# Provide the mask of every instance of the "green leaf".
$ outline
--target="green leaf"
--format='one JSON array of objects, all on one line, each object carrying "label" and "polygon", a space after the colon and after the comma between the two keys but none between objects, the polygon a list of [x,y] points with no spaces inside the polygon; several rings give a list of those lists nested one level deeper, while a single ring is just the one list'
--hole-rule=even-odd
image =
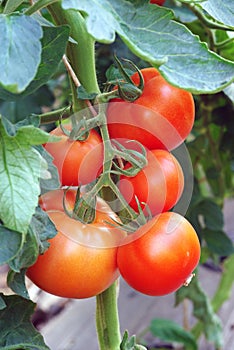
[{"label": "green leaf", "polygon": [[58,27],[43,27],[42,49],[41,60],[36,75],[34,79],[25,90],[19,95],[8,92],[0,87],[0,98],[8,100],[13,100],[31,94],[36,90],[43,85],[54,75],[58,68],[60,62],[65,51],[66,46],[69,36],[69,26],[60,26]]},{"label": "green leaf", "polygon": [[160,339],[166,341],[179,343],[184,345],[187,350],[195,350],[197,349],[197,345],[195,339],[191,334],[174,322],[170,320],[156,318],[158,319],[153,319],[150,324],[150,330],[152,334]]},{"label": "green leaf", "polygon": [[204,199],[199,205],[198,209],[199,209],[200,214],[204,217],[204,221],[207,228],[211,230],[222,230],[224,224],[223,213],[220,207],[216,203],[209,199]]},{"label": "green leaf", "polygon": [[0,118],[0,207],[1,219],[5,226],[12,230],[26,233],[33,214],[37,205],[38,199],[40,192],[39,181],[41,170],[42,156],[31,146],[33,145],[42,144],[48,142],[50,135],[32,125],[27,125],[20,128],[17,132],[15,136],[9,136],[5,131]]},{"label": "green leaf", "polygon": [[[234,273],[234,255],[232,255],[225,259],[223,266],[223,269],[219,283],[218,287],[216,289],[215,295],[213,296],[212,301],[212,306],[214,311],[217,312],[223,304],[224,302],[230,298],[234,281],[233,277]],[[193,334],[196,334],[197,339],[203,330],[203,326],[202,322],[199,321],[193,328]]]},{"label": "green leaf", "polygon": [[0,225],[0,243],[1,241],[0,248],[0,265],[6,264],[15,257],[20,250],[22,246],[24,238],[19,232],[13,231],[8,229],[2,225]]},{"label": "green leaf", "polygon": [[30,299],[30,297],[26,288],[25,281],[25,275],[26,271],[25,269],[18,273],[17,273],[11,270],[9,271],[7,281],[9,287],[17,294],[21,296],[26,299]]},{"label": "green leaf", "polygon": [[136,339],[135,335],[130,337],[129,336],[128,331],[125,331],[123,337],[123,338],[120,345],[120,350],[145,350],[147,349],[143,346],[139,344],[136,344]]},{"label": "green leaf", "polygon": [[35,262],[37,258],[39,253],[42,254],[48,249],[49,245],[47,240],[52,238],[56,235],[57,231],[54,225],[51,221],[46,213],[38,206],[35,213],[32,218],[24,244],[21,250],[16,257],[9,262],[10,268],[15,272],[19,273],[23,269],[30,266]]},{"label": "green leaf", "polygon": [[1,46],[0,55],[1,66],[0,75],[0,84],[8,91],[15,93],[20,93],[26,88],[35,76],[40,62],[41,54],[41,44],[40,40],[42,36],[42,29],[38,22],[31,17],[20,14],[16,14],[8,15],[0,14],[0,30],[1,34],[0,39],[0,48]]},{"label": "green leaf", "polygon": [[0,350],[12,350],[16,349],[39,350],[49,350],[49,348],[44,342],[42,335],[35,329],[30,320],[33,313],[36,305],[32,302],[21,297],[16,295],[6,296],[2,296],[3,300],[6,304],[7,307],[0,311]]},{"label": "green leaf", "polygon": [[6,306],[6,304],[3,299],[1,295],[0,296],[0,310],[4,309]]},{"label": "green leaf", "polygon": [[175,15],[175,16],[179,21],[183,23],[187,23],[195,21],[197,18],[193,12],[182,3],[181,2],[179,7],[178,4],[174,3],[174,1],[173,0],[169,0],[165,5],[166,7],[172,9]]},{"label": "green leaf", "polygon": [[85,0],[63,0],[62,5],[64,9],[73,8],[87,13],[87,30],[96,40],[101,42],[110,43],[115,40],[115,31],[119,35],[128,47],[135,55],[157,67],[165,78],[174,85],[187,89],[194,93],[209,93],[222,90],[226,86],[230,84],[234,79],[234,64],[218,55],[208,50],[206,43],[201,43],[198,37],[194,35],[182,24],[173,21],[173,13],[168,9],[149,4],[147,0],[130,1],[120,0],[103,0],[99,1],[91,0],[88,2]]},{"label": "green leaf", "polygon": [[8,0],[5,6],[4,10],[4,14],[7,14],[15,11],[18,7],[19,6],[25,1],[23,0]]},{"label": "green leaf", "polygon": [[234,103],[234,83],[233,83],[224,89],[224,93],[228,96],[230,100]]},{"label": "green leaf", "polygon": [[44,147],[40,146],[35,147],[46,161],[48,166],[47,171],[48,171],[50,175],[49,177],[44,179],[42,178],[40,182],[41,193],[42,192],[43,193],[51,190],[58,189],[61,185],[59,178],[57,167],[53,164],[53,157],[46,151]]},{"label": "green leaf", "polygon": [[[222,325],[220,320],[216,314],[215,314],[209,298],[206,294],[202,288],[200,284],[197,275],[190,284],[186,287],[182,287],[176,294],[176,306],[180,303],[186,298],[192,301],[193,305],[193,314],[202,324],[202,329],[208,341],[213,342],[218,349],[222,346],[223,340],[222,329]],[[191,333],[197,336],[196,331]]]},{"label": "green leaf", "polygon": [[204,10],[208,12],[210,16],[211,16],[218,21],[222,23],[231,27],[234,27],[234,2],[229,0],[209,0],[202,2],[199,4]]},{"label": "green leaf", "polygon": [[97,95],[97,93],[93,92],[95,93],[88,93],[83,86],[79,86],[77,89],[77,94],[78,92],[79,99],[86,100],[90,100],[94,99]]},{"label": "green leaf", "polygon": [[226,256],[230,255],[234,253],[234,247],[232,242],[230,238],[222,231],[214,231],[212,230],[206,229],[204,230],[203,231],[203,236],[205,240],[210,251],[221,256]]},{"label": "green leaf", "polygon": [[33,235],[37,237],[37,241],[39,248],[39,253],[42,254],[48,249],[49,245],[48,241],[47,240],[52,238],[57,234],[57,230],[55,226],[48,216],[46,212],[45,212],[39,207],[37,207],[36,210],[35,214],[33,215],[32,220],[30,224],[30,229],[32,230],[33,234]]},{"label": "green leaf", "polygon": [[37,90],[33,94],[19,98],[13,101],[0,101],[0,114],[8,118],[12,123],[16,123],[28,117],[33,114],[37,114],[37,115],[42,113],[42,105],[43,107],[47,106],[50,107],[54,101],[54,96],[48,86],[44,85]]}]

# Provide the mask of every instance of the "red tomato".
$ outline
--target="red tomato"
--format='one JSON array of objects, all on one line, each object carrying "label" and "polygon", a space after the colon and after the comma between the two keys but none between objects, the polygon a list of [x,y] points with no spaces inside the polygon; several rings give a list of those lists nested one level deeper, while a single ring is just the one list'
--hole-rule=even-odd
[{"label": "red tomato", "polygon": [[[62,201],[64,193],[62,190],[49,192],[42,196],[41,201],[42,207],[47,209],[49,217],[54,223],[58,231],[57,235],[50,240],[50,246],[44,254],[39,256],[35,264],[27,269],[27,275],[38,287],[47,292],[59,296],[69,298],[86,298],[94,296],[100,293],[106,289],[118,278],[119,274],[117,266],[117,247],[120,243],[125,235],[123,231],[117,228],[113,228],[108,222],[114,223],[113,220],[118,220],[116,215],[102,199],[98,198],[96,209],[96,217],[93,223],[89,224],[84,224],[67,216],[63,209]],[[74,202],[75,194],[75,190],[69,190],[66,196],[68,209],[72,208]]]},{"label": "red tomato", "polygon": [[[155,68],[146,68],[141,70],[144,78],[144,87],[142,95],[138,99],[133,102],[127,102],[121,99],[112,99],[108,105],[107,112],[108,127],[111,138],[116,139],[123,144],[127,140],[136,140],[149,149],[163,149],[172,150],[181,144],[189,134],[192,128],[194,121],[194,101],[191,93],[173,86],[166,81]],[[132,77],[133,83],[139,84],[139,77],[136,72]]]},{"label": "red tomato", "polygon": [[[103,160],[103,151],[102,140],[99,134],[94,130],[90,130],[88,138],[84,141],[71,141],[62,131],[60,127],[58,127],[51,132],[52,135],[56,135],[61,137],[61,141],[46,144],[45,149],[54,157],[53,164],[57,167],[61,184],[64,186],[75,186],[84,185],[91,182],[97,178],[101,171]],[[70,125],[65,126],[68,130],[72,129]]]},{"label": "red tomato", "polygon": [[162,6],[165,2],[165,0],[150,0],[151,5],[152,4],[156,4]]},{"label": "red tomato", "polygon": [[155,217],[145,225],[140,228],[131,236],[126,237],[120,247],[118,248],[117,259],[119,269],[122,276],[130,286],[141,293],[153,296],[165,295],[175,291],[181,287],[189,278],[199,262],[200,254],[200,244],[196,232],[188,221],[182,216],[174,212],[165,212]]},{"label": "red tomato", "polygon": [[[146,203],[153,216],[159,213],[170,210],[177,202],[181,196],[184,186],[184,178],[182,169],[176,158],[169,152],[165,150],[153,150],[147,152],[147,158],[148,164],[133,177],[129,177],[121,174],[119,185],[118,186],[122,194],[131,207],[136,211],[138,211],[137,200],[136,202],[135,195],[141,203],[141,207],[144,208]],[[125,167],[128,168],[129,164]]]}]

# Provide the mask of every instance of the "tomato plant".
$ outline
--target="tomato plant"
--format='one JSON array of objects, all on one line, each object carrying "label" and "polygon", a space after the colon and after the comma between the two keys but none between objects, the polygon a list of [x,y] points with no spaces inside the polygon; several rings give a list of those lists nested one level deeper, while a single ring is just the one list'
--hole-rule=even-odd
[{"label": "tomato plant", "polygon": [[156,4],[162,6],[165,2],[165,0],[150,0],[151,5],[152,4]]},{"label": "tomato plant", "polygon": [[[160,295],[173,291],[181,285],[198,262],[200,252],[195,232],[184,218],[167,211],[177,200],[176,193],[180,193],[180,169],[173,188],[167,166],[162,165],[165,176],[165,201],[160,197],[160,205],[165,212],[157,214],[158,209],[151,197],[153,177],[145,162],[148,150],[171,151],[187,140],[175,153],[188,147],[194,171],[183,165],[185,181],[195,188],[189,209],[190,193],[185,185],[182,199],[187,198],[186,216],[195,228],[202,246],[202,262],[217,266],[222,275],[211,302],[195,278],[188,288],[176,291],[176,303],[188,298],[192,302],[193,312],[198,321],[189,335],[184,331],[177,334],[168,322],[164,327],[169,338],[164,341],[184,340],[184,348],[197,349],[196,341],[202,332],[215,349],[223,348],[220,324],[216,313],[233,288],[234,246],[226,231],[223,213],[224,200],[233,194],[233,112],[234,50],[232,32],[234,26],[232,6],[230,0],[223,0],[222,12],[218,1],[166,1],[166,7],[151,5],[157,1],[143,0],[139,1],[113,0],[98,1],[48,0],[41,1],[1,0],[0,5],[0,63],[0,266],[4,265],[4,282],[12,291],[11,295],[0,293],[0,349],[49,349],[46,343],[50,343],[53,350],[59,347],[61,338],[66,339],[64,347],[69,348],[71,341],[64,333],[63,324],[55,327],[60,332],[44,332],[45,340],[33,326],[35,305],[31,299],[31,284],[25,283],[26,270],[38,285],[52,293],[79,298],[96,295],[96,320],[99,350],[107,350],[138,348],[134,339],[121,335],[118,314],[118,275],[117,255],[123,275],[128,274],[133,286],[144,293]],[[126,203],[125,196],[128,190],[118,187],[118,180],[126,169],[131,176],[126,179],[141,202],[143,211],[135,212],[135,202]],[[50,134],[50,130],[61,121],[61,115],[63,120],[70,118],[73,127],[63,124],[71,133],[69,137],[58,128]],[[79,199],[73,190],[66,193],[65,204],[72,217],[63,209],[63,188],[76,185],[82,194]],[[76,330],[71,330],[77,336],[72,339],[73,348],[87,348]],[[149,204],[156,217],[149,221],[143,201]],[[137,229],[118,249],[119,240],[125,239],[124,230],[129,231]],[[171,234],[166,231],[168,222],[178,222]],[[115,215],[98,197],[103,198],[119,216]],[[37,310],[44,309],[43,298],[39,298]],[[192,93],[196,102],[196,119],[194,124],[194,104]],[[56,143],[53,136],[57,133],[62,139]],[[185,204],[180,200],[174,211]],[[89,136],[86,140],[75,129]],[[93,209],[97,199],[96,217]],[[54,164],[44,146],[54,158]],[[55,336],[59,346],[52,343]]]},{"label": "tomato plant", "polygon": [[[141,70],[144,80],[144,87],[142,95],[132,103],[119,99],[113,99],[109,104],[107,112],[109,133],[111,138],[116,139],[120,142],[127,140],[136,140],[149,149],[158,149],[156,148],[171,150],[175,148],[183,142],[189,134],[193,126],[195,112],[192,94],[184,90],[171,85],[160,75],[159,71],[154,68],[146,68]],[[135,84],[139,84],[139,76],[136,72],[131,78]]]},{"label": "tomato plant", "polygon": [[[95,220],[90,224],[84,224],[76,220],[71,218],[62,210],[63,204],[62,205],[64,190],[55,190],[57,191],[47,192],[40,200],[42,207],[47,210],[48,215],[57,228],[58,232],[56,236],[50,240],[50,247],[44,254],[39,256],[35,264],[27,269],[27,276],[38,286],[45,291],[55,295],[70,298],[86,298],[94,296],[100,293],[109,287],[116,279],[119,275],[116,261],[117,247],[121,240],[125,234],[121,229],[114,228],[107,222],[113,222],[113,219],[118,220],[116,215],[112,212],[110,208],[102,199],[98,198],[97,203]],[[68,208],[73,207],[76,190],[69,190],[66,195],[66,200]]]},{"label": "tomato plant", "polygon": [[173,212],[165,212],[155,217],[145,225],[138,229],[132,236],[128,236],[118,249],[117,260],[119,269],[122,276],[131,287],[144,294],[155,296],[164,295],[175,291],[183,285],[197,266],[200,256],[200,244],[196,232],[188,221],[182,216]]},{"label": "tomato plant", "polygon": [[[142,208],[144,208],[146,204],[153,215],[169,210],[177,203],[182,193],[184,186],[184,178],[182,169],[176,158],[169,152],[165,150],[153,150],[147,152],[147,158],[148,164],[142,169],[136,175],[132,177],[124,175],[121,175],[119,183],[119,188],[121,193],[132,208],[136,211],[138,210],[138,205],[136,199],[137,196]],[[127,164],[124,169],[126,169],[131,165]]]},{"label": "tomato plant", "polygon": [[[51,132],[51,135],[61,136],[61,140],[57,142],[49,142],[45,145],[45,149],[53,156],[53,164],[57,167],[61,184],[65,186],[73,186],[84,185],[96,179],[101,171],[103,160],[103,153],[102,140],[98,132],[93,129],[89,131],[88,139],[82,140],[71,140],[63,131],[60,126],[58,127]],[[71,125],[66,125],[67,130],[71,129]]]}]

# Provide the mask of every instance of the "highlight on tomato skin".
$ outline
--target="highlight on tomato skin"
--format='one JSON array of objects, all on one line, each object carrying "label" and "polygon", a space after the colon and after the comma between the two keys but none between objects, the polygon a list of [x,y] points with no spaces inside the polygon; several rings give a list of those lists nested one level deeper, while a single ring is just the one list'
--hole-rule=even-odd
[{"label": "highlight on tomato skin", "polygon": [[174,292],[190,280],[193,272],[199,263],[200,255],[200,245],[199,240],[195,231],[191,224],[182,216],[174,212],[165,212],[155,217],[145,225],[140,228],[131,236],[125,238],[122,245],[118,248],[117,259],[118,266],[122,277],[132,288],[144,294],[152,296],[162,296]]},{"label": "highlight on tomato skin", "polygon": [[[118,98],[113,99],[108,103],[107,114],[108,129],[111,139],[117,139],[120,143],[129,140],[136,140],[148,149],[164,149],[171,151],[183,143],[190,133],[194,124],[195,114],[195,106],[193,97],[191,93],[177,87],[173,86],[166,81],[156,68],[152,67],[141,69],[144,80],[144,87],[142,95],[133,102],[128,102]],[[140,80],[138,73],[134,73],[131,78],[134,84],[138,85]]]},{"label": "highlight on tomato skin", "polygon": [[[64,190],[61,189],[48,192],[40,198],[40,203],[43,209],[46,210],[50,218],[58,231],[56,236],[49,240],[50,246],[44,254],[39,256],[35,264],[28,268],[26,274],[29,279],[40,288],[48,293],[62,297],[80,299],[92,297],[107,289],[119,276],[119,272],[117,264],[117,248],[127,234],[122,229],[112,226],[110,223],[116,224],[117,216],[111,209],[104,200],[98,197],[95,221],[90,224],[84,224],[69,217],[63,210],[63,202]],[[76,191],[77,190],[71,189],[66,192],[65,201],[68,209],[73,209]]]},{"label": "highlight on tomato skin", "polygon": [[[145,207],[150,210],[152,216],[169,210],[176,205],[182,194],[184,187],[184,178],[183,171],[178,161],[173,154],[165,150],[152,150],[147,152],[147,165],[142,169],[135,176],[131,177],[125,175],[121,175],[118,185],[120,191],[127,202],[137,213],[138,211],[138,204],[136,198],[136,196],[144,212]],[[129,168],[131,164],[126,164],[125,169]]]}]

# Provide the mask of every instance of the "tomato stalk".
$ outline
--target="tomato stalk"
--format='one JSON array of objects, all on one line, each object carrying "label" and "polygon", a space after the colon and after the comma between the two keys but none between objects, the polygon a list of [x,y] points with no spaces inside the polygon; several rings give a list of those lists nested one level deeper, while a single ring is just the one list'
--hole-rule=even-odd
[{"label": "tomato stalk", "polygon": [[[79,11],[71,10],[64,10],[59,2],[57,2],[47,7],[57,25],[61,25],[68,24],[70,28],[70,36],[77,43],[69,42],[67,46],[67,54],[70,64],[79,80],[80,83],[88,93],[100,92],[96,76],[95,53],[95,41],[87,31],[85,20]],[[86,107],[85,101],[79,99],[77,95],[77,87],[71,77],[70,79],[72,93],[73,107],[74,112],[80,111]]]},{"label": "tomato stalk", "polygon": [[121,341],[119,321],[117,300],[118,298],[118,280],[114,284],[101,294],[97,295],[96,300],[97,300],[96,307],[96,326],[98,335],[99,343],[100,350],[119,350]]}]

